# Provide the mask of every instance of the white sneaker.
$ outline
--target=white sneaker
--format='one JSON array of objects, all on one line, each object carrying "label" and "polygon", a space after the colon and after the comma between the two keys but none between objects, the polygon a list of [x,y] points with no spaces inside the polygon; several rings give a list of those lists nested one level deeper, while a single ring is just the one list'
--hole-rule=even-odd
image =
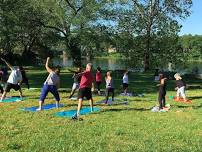
[{"label": "white sneaker", "polygon": [[36,111],[41,111],[43,109],[41,108],[37,108]]}]

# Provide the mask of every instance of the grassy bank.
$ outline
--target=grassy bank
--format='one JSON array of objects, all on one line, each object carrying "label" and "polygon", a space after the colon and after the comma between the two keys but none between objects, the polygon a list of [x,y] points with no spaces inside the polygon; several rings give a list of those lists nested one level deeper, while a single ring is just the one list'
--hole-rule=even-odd
[{"label": "grassy bank", "polygon": [[[171,110],[166,113],[152,113],[150,110],[152,106],[156,105],[157,93],[156,83],[153,81],[153,73],[131,73],[129,77],[130,81],[130,90],[137,93],[144,93],[146,97],[128,97],[129,105],[105,106],[99,106],[102,110],[100,112],[83,116],[84,120],[75,122],[68,119],[55,117],[53,114],[59,111],[72,109],[76,109],[77,102],[68,100],[69,91],[65,92],[60,92],[61,102],[65,105],[63,108],[33,113],[21,111],[20,108],[38,105],[38,98],[40,94],[40,89],[23,89],[24,95],[29,99],[16,103],[8,103],[0,105],[0,151],[4,152],[8,151],[37,152],[52,152],[57,151],[84,152],[95,151],[99,152],[118,151],[122,152],[127,151],[136,151],[140,152],[151,151],[202,151],[201,141],[202,143],[202,98],[201,89],[191,89],[187,90],[187,96],[194,102],[191,104],[176,103],[168,99],[167,101],[171,106]],[[32,88],[40,88],[46,78],[47,74],[44,70],[35,68],[34,70],[28,70],[28,75],[30,82]],[[73,81],[71,77],[73,75],[64,69],[61,74],[61,88],[70,88]],[[114,74],[116,93],[117,96],[121,89],[121,75]],[[175,87],[174,81],[169,80],[168,83],[167,96],[171,95],[175,95],[174,87]],[[196,80],[186,79],[187,84],[201,85],[201,80]],[[49,95],[45,103],[54,103],[53,96]],[[94,98],[95,102],[104,98],[96,96]],[[17,95],[17,92],[12,92],[12,95]],[[86,106],[89,103],[84,102]]]}]

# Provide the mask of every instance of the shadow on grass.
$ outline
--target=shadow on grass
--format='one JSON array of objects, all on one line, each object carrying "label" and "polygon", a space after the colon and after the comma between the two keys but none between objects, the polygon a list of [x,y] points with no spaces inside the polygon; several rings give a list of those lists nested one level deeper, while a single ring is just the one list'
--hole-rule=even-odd
[{"label": "shadow on grass", "polygon": [[193,97],[189,97],[190,100],[201,99],[202,97],[202,96],[197,96]]},{"label": "shadow on grass", "polygon": [[149,111],[153,108],[151,107],[149,108],[128,108],[120,109],[116,108],[106,109],[102,110],[102,112],[114,112],[127,111]]},{"label": "shadow on grass", "polygon": [[187,108],[198,109],[202,108],[202,104],[198,105],[200,106],[188,105],[189,104],[185,105],[172,105],[172,107],[181,108]]}]

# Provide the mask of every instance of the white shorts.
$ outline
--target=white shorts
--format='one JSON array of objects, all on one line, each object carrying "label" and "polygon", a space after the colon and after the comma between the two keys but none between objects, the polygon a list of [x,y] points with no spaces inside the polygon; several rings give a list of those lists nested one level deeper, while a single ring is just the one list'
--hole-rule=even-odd
[{"label": "white shorts", "polygon": [[182,96],[184,98],[186,98],[185,93],[185,86],[182,87],[177,89],[177,97]]},{"label": "white shorts", "polygon": [[80,89],[79,88],[79,83],[73,83],[72,90]]}]

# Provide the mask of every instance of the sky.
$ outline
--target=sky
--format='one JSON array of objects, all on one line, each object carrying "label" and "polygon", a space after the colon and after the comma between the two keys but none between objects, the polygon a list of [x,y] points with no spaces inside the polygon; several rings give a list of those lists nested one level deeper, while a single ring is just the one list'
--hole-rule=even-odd
[{"label": "sky", "polygon": [[189,34],[196,35],[194,34],[202,35],[202,0],[193,0],[193,5],[191,11],[192,9],[192,14],[187,18],[186,19],[186,20],[180,22],[183,27],[181,28],[181,32],[179,33],[180,35]]}]

